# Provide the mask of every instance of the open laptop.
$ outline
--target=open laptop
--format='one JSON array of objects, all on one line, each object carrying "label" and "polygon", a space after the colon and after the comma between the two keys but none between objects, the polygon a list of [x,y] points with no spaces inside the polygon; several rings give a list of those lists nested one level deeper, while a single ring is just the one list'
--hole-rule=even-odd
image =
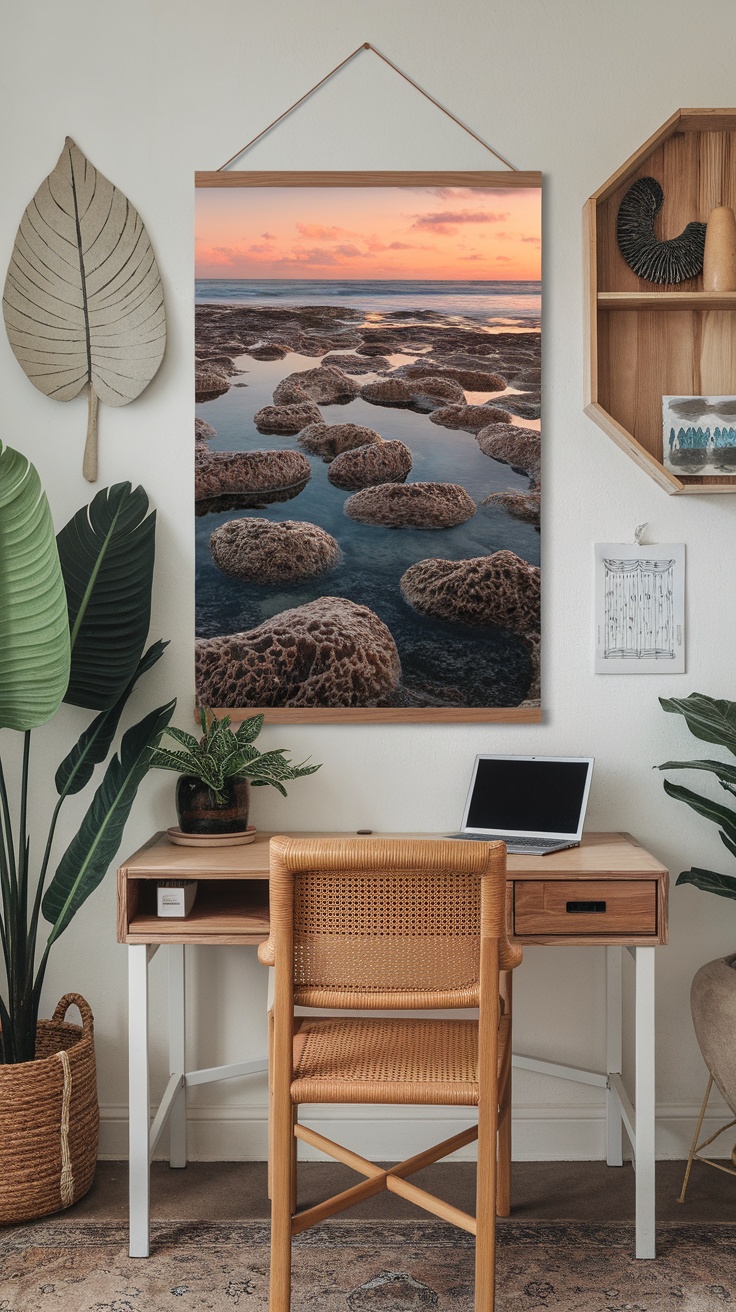
[{"label": "open laptop", "polygon": [[540,855],[580,845],[595,758],[479,755],[475,761],[460,832],[447,837],[485,841],[504,840],[510,853]]}]

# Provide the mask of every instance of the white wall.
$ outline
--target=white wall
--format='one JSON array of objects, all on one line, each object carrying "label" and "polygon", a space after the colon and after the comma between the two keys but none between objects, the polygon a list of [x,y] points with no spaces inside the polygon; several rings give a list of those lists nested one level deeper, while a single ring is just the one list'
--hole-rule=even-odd
[{"label": "white wall", "polygon": [[[589,827],[630,830],[677,873],[693,863],[728,869],[728,859],[711,828],[665,797],[653,764],[694,751],[682,720],[662,714],[656,697],[698,691],[733,697],[733,570],[736,497],[669,499],[582,413],[581,206],[589,194],[678,107],[732,104],[735,27],[731,0],[612,0],[606,5],[581,0],[306,0],[125,0],[30,0],[3,9],[1,267],[7,263],[21,212],[69,135],[139,208],[153,241],[166,288],[170,335],[166,359],[151,388],[130,408],[101,410],[100,486],[125,478],[143,483],[159,513],[157,580],[152,634],[171,637],[170,651],[135,699],[132,715],[176,693],[179,724],[188,725],[193,698],[193,520],[192,516],[193,172],[218,166],[363,40],[370,40],[520,167],[544,171],[544,428],[545,432],[543,726],[304,726],[266,730],[264,740],[325,763],[317,777],[295,784],[287,801],[258,792],[254,818],[259,827],[440,829],[458,824],[471,761],[479,750],[595,754]],[[245,158],[253,169],[489,168],[491,157],[368,52]],[[688,543],[688,674],[675,677],[594,677],[591,658],[593,541],[629,539],[640,522],[649,521],[652,540]],[[736,907],[686,888],[672,893],[670,946],[658,953],[658,1095],[663,1155],[683,1153],[706,1078],[689,1020],[688,984],[699,963],[736,947]],[[126,1087],[126,953],[116,945],[112,873],[57,946],[44,994],[46,1014],[65,989],[82,990],[96,1014],[103,1153],[124,1153]],[[517,1046],[573,1064],[602,1065],[603,956],[596,950],[529,949],[517,982]],[[85,403],[55,404],[30,387],[0,333],[1,437],[30,455],[40,470],[59,526],[91,495],[81,475]],[[191,1050],[194,1063],[208,1066],[264,1049],[265,978],[251,950],[199,949],[191,952]],[[602,1153],[602,1101],[596,1091],[520,1073],[516,1082],[516,1154],[531,1157],[593,1156]],[[192,1098],[193,1146],[201,1156],[258,1157],[264,1148],[265,1086],[256,1078],[213,1087]],[[172,778],[159,773],[146,781],[123,843],[127,852],[173,818]],[[39,803],[49,796],[50,773],[84,723],[84,713],[65,707],[38,737],[35,766]],[[363,1123],[356,1147],[390,1156],[402,1131],[393,1112]],[[166,989],[158,989],[151,1014],[156,1055],[154,1092],[166,1082],[161,1038]],[[153,977],[163,985],[163,965],[157,957]],[[62,838],[73,834],[72,805]]]}]

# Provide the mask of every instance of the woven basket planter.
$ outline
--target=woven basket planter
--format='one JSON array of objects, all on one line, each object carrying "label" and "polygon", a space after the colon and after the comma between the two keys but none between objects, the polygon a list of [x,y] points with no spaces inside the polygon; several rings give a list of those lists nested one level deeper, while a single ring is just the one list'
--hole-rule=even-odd
[{"label": "woven basket planter", "polygon": [[[98,1143],[99,1115],[97,1096],[92,1013],[85,999],[71,992],[60,1000],[51,1019],[38,1021],[35,1061],[0,1066],[0,1223],[20,1222],[52,1213],[70,1206],[88,1191],[94,1178]],[[82,1018],[82,1027],[63,1020],[71,1005],[76,1005]]]}]

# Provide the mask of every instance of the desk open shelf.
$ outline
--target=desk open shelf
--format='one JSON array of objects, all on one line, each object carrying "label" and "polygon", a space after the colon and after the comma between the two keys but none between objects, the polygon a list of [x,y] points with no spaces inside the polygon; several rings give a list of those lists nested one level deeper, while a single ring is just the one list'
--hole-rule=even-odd
[{"label": "desk open shelf", "polygon": [[[254,859],[249,846],[221,849],[194,849],[175,846],[159,833],[118,869],[118,942],[130,944],[150,944],[171,943],[225,945],[256,945],[266,940],[269,930],[268,868],[262,857]],[[198,883],[197,897],[189,917],[159,917],[156,913],[156,885],[159,880],[196,879]]]}]

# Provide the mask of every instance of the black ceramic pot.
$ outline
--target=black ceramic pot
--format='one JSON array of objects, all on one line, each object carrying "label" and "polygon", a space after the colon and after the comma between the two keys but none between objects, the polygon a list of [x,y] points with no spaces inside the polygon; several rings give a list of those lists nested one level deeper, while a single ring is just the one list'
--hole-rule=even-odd
[{"label": "black ceramic pot", "polygon": [[181,775],[178,781],[176,793],[176,802],[179,825],[182,832],[202,835],[235,833],[245,831],[248,825],[250,785],[248,779],[229,779],[225,785],[226,801],[219,803],[213,791],[201,780],[195,776]]}]

